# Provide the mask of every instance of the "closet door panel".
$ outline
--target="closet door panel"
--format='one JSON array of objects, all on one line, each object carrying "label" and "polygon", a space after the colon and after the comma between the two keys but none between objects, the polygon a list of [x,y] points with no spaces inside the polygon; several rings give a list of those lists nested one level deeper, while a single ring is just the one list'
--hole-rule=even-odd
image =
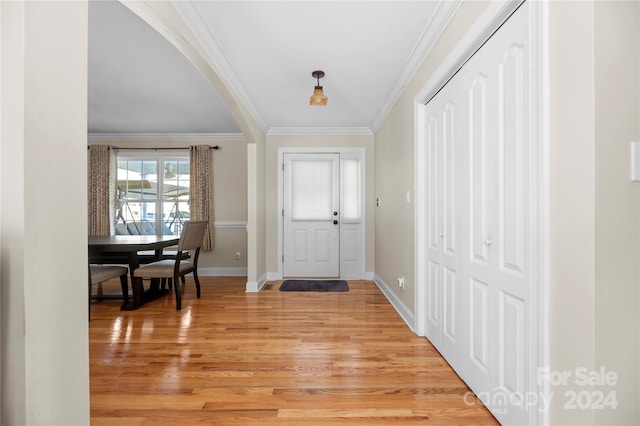
[{"label": "closet door panel", "polygon": [[464,308],[464,293],[461,289],[460,266],[462,262],[460,255],[460,227],[462,216],[460,206],[462,198],[459,193],[460,183],[459,135],[466,133],[459,126],[465,122],[459,119],[465,115],[459,106],[465,104],[462,100],[462,92],[453,85],[444,89],[430,102],[425,121],[427,181],[427,248],[428,254],[427,299],[427,337],[457,371],[461,371],[464,351],[467,312]]},{"label": "closet door panel", "polygon": [[441,184],[442,179],[441,172],[442,165],[441,162],[441,117],[435,113],[429,116],[427,127],[427,169],[428,181],[427,186],[428,196],[428,234],[429,248],[433,250],[437,250],[441,247],[442,231]]},{"label": "closet door panel", "polygon": [[525,345],[524,339],[525,333],[525,314],[526,316],[525,300],[513,296],[504,292],[500,292],[498,301],[499,321],[503,326],[500,330],[498,342],[499,347],[498,349],[499,365],[497,381],[499,387],[503,389],[507,392],[516,395],[525,395],[525,355],[524,351]]},{"label": "closet door panel", "polygon": [[437,348],[440,343],[442,331],[442,284],[441,280],[442,244],[442,178],[441,174],[442,166],[441,161],[442,145],[441,116],[438,108],[433,108],[429,114],[426,123],[426,152],[427,200],[426,218],[427,226],[427,298],[426,333],[428,338]]},{"label": "closet door panel", "polygon": [[456,102],[450,98],[447,103],[442,114],[443,142],[443,164],[444,186],[443,191],[444,249],[445,255],[454,256],[457,254],[457,230],[458,222],[457,218],[458,214],[457,205],[457,175],[459,171],[457,168],[457,157],[456,140],[457,132],[456,125],[458,125],[457,118],[457,111]]},{"label": "closet door panel", "polygon": [[458,279],[456,271],[445,267],[444,269],[443,292],[444,311],[443,320],[443,338],[448,339],[450,343],[455,344],[458,337],[458,329],[459,327],[457,318],[458,314],[457,300],[460,296],[458,288]]},{"label": "closet door panel", "polygon": [[489,360],[489,311],[489,284],[475,279],[470,279],[470,302],[470,334],[469,338],[470,344],[469,352],[470,358],[475,368],[479,369],[479,377],[468,377],[473,381],[481,381],[484,375],[489,374],[490,363]]},{"label": "closet door panel", "polygon": [[488,250],[485,240],[488,233],[489,195],[488,191],[489,177],[487,134],[487,93],[488,79],[486,74],[477,73],[470,84],[467,97],[469,113],[468,121],[468,141],[470,180],[469,184],[470,190],[470,252],[472,261],[484,265],[488,264]]},{"label": "closet door panel", "polygon": [[[474,179],[481,179],[484,185],[472,183],[471,198],[474,202],[471,215],[479,215],[474,209],[482,207],[487,222],[471,219],[473,226],[485,225],[482,258],[479,242],[474,241],[470,273],[473,283],[472,292],[479,292],[479,281],[487,284],[483,294],[487,299],[487,328],[488,338],[484,341],[477,336],[469,342],[474,348],[469,365],[474,391],[493,395],[487,403],[494,412],[501,412],[500,421],[509,424],[527,423],[528,414],[522,397],[530,387],[528,377],[530,286],[531,229],[530,225],[531,193],[531,162],[529,133],[528,22],[526,8],[522,7],[508,20],[467,64],[476,76],[476,80],[483,82],[484,104],[473,99],[478,90],[471,90],[469,103],[474,110],[482,106],[486,108],[484,127],[486,142],[482,145],[473,140],[478,138],[471,132],[470,149],[476,151],[483,146],[483,154],[472,153],[469,167],[476,169],[481,161],[487,173],[474,172]],[[479,341],[488,344],[486,364],[479,364]],[[479,308],[478,296],[472,296],[474,311]],[[475,228],[470,235],[474,240],[482,235]],[[509,404],[501,406],[498,396],[503,396]],[[479,199],[487,200],[485,206],[479,203]],[[488,369],[483,378],[485,365]]]},{"label": "closet door panel", "polygon": [[497,81],[499,97],[497,124],[498,132],[498,193],[497,226],[499,234],[497,277],[494,285],[496,292],[498,347],[497,370],[495,374],[495,384],[512,402],[504,421],[513,423],[525,422],[528,417],[528,406],[517,397],[525,394],[530,388],[529,377],[530,329],[531,279],[530,261],[532,240],[531,231],[531,144],[529,128],[529,47],[527,43],[527,14],[520,10],[506,24],[507,33],[496,33],[494,55],[497,66]]},{"label": "closet door panel", "polygon": [[429,261],[427,271],[428,278],[427,291],[428,297],[429,299],[427,305],[427,331],[430,335],[426,336],[431,340],[434,345],[438,345],[440,340],[441,328],[441,304],[442,306],[441,295],[440,264],[433,261]]},{"label": "closet door panel", "polygon": [[524,47],[520,44],[511,44],[504,53],[502,60],[498,67],[499,111],[498,117],[499,143],[499,206],[500,268],[520,276],[524,273],[524,261],[528,242],[525,238],[527,217],[526,218],[528,174],[526,155],[526,139],[524,91],[525,84],[524,63]]},{"label": "closet door panel", "polygon": [[461,371],[465,344],[464,331],[466,324],[466,315],[464,307],[464,296],[461,290],[460,267],[462,260],[459,255],[460,239],[459,227],[461,222],[459,186],[460,178],[460,172],[458,138],[461,133],[459,118],[463,115],[457,105],[464,105],[460,100],[460,92],[453,85],[444,95],[442,110],[443,168],[442,172],[443,178],[443,246],[442,250],[443,280],[443,293],[442,297],[443,309],[442,340],[439,349],[456,371]]}]

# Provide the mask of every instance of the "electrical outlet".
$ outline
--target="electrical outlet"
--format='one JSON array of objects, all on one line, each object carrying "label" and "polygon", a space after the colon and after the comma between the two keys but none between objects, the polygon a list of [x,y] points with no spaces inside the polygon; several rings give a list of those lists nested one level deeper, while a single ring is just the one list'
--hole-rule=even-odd
[{"label": "electrical outlet", "polygon": [[241,254],[240,252],[236,252],[234,258],[235,256],[235,260],[240,260],[241,258]]}]

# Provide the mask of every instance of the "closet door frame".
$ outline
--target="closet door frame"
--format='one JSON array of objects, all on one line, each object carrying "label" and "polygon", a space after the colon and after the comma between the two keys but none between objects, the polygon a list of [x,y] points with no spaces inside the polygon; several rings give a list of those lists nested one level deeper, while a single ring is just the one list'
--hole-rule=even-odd
[{"label": "closet door frame", "polygon": [[[531,185],[531,203],[534,208],[530,213],[533,232],[531,263],[532,267],[531,282],[533,283],[531,297],[530,333],[531,339],[529,347],[535,349],[531,356],[528,368],[529,381],[535,388],[528,390],[547,397],[549,390],[540,383],[538,375],[541,368],[549,367],[548,352],[549,329],[547,316],[548,306],[548,155],[548,116],[547,27],[548,5],[544,2],[532,2],[521,5],[529,8],[531,53],[530,82],[530,110],[531,140],[538,141],[532,152],[533,178]],[[423,162],[426,157],[425,108],[427,103],[523,2],[518,1],[510,2],[492,1],[474,24],[461,39],[414,99],[414,118],[415,140],[414,146],[415,239],[415,260],[414,329],[418,335],[425,336],[427,311],[427,266],[424,261],[428,251],[426,237],[427,225],[426,221],[427,205],[426,183],[427,175]],[[547,424],[549,413],[532,408],[530,412],[531,424]]]}]

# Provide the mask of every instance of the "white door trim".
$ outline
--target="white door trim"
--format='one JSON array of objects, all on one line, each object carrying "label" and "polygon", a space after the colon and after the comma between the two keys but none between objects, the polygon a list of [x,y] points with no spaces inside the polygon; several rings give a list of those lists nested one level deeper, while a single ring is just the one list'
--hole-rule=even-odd
[{"label": "white door trim", "polygon": [[277,179],[277,215],[278,219],[277,230],[277,272],[273,273],[268,273],[268,279],[275,280],[283,278],[283,264],[282,260],[284,252],[284,247],[283,234],[284,224],[282,212],[284,207],[284,196],[283,191],[284,185],[284,176],[283,172],[284,158],[284,153],[303,153],[307,154],[320,153],[336,153],[340,154],[341,158],[359,158],[361,165],[361,183],[360,200],[362,212],[362,217],[358,227],[359,231],[359,239],[358,243],[360,263],[357,268],[357,276],[344,276],[344,270],[347,269],[353,270],[353,268],[343,268],[343,257],[341,255],[340,278],[359,279],[365,279],[366,247],[365,240],[366,242],[366,177],[365,148],[359,147],[279,147],[278,152]]},{"label": "white door trim", "polygon": [[[537,179],[532,184],[532,204],[538,207],[532,213],[532,224],[537,232],[532,251],[532,283],[531,304],[530,331],[531,341],[529,347],[536,349],[532,355],[528,375],[533,388],[529,390],[546,401],[549,394],[548,385],[542,384],[539,376],[540,370],[549,367],[548,280],[548,204],[549,195],[548,156],[549,148],[548,125],[549,98],[548,93],[548,3],[530,1],[522,7],[529,7],[530,20],[531,60],[530,80],[531,138],[539,142],[531,153]],[[423,260],[427,252],[425,241],[426,229],[425,215],[426,211],[426,172],[420,161],[425,158],[425,105],[475,52],[523,2],[518,0],[508,2],[492,0],[483,13],[470,28],[414,98],[414,151],[415,231],[414,262],[415,266],[414,327],[416,334],[425,337],[426,311],[426,269]],[[549,413],[532,406],[530,414],[531,424],[549,424]]]}]

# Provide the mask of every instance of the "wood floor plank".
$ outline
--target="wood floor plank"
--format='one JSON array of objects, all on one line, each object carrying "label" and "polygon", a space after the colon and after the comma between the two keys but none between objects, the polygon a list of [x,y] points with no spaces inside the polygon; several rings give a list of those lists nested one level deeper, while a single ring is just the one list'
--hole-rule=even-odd
[{"label": "wood floor plank", "polygon": [[[98,425],[224,424],[229,425],[338,425],[477,424],[496,425],[496,421],[428,341],[411,331],[372,281],[349,281],[350,291],[342,293],[302,293],[277,291],[281,281],[271,282],[273,289],[245,294],[245,279],[241,277],[202,277],[202,299],[196,299],[192,281],[188,280],[184,292],[181,311],[176,311],[173,295],[156,300],[135,311],[119,311],[119,301],[109,300],[92,303],[90,329],[91,424]],[[119,281],[103,284],[103,293],[118,292]]]}]

